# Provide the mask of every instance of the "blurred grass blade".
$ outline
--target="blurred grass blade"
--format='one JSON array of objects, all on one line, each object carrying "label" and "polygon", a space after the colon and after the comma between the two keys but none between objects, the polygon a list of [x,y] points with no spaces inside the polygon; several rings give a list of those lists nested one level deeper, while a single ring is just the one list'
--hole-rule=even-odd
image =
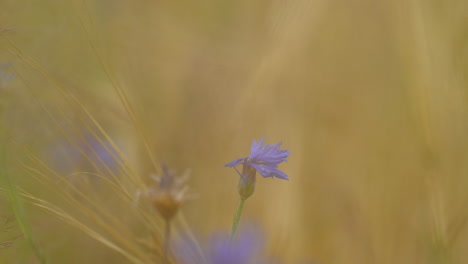
[{"label": "blurred grass blade", "polygon": [[37,257],[40,263],[44,264],[47,263],[46,257],[39,249],[34,241],[32,233],[31,227],[24,211],[23,206],[19,198],[17,188],[9,174],[8,159],[6,152],[6,145],[4,141],[3,142],[0,153],[0,178],[3,182],[2,185],[6,186],[6,196],[8,200],[10,206],[13,212],[17,222],[23,234],[34,253]]}]

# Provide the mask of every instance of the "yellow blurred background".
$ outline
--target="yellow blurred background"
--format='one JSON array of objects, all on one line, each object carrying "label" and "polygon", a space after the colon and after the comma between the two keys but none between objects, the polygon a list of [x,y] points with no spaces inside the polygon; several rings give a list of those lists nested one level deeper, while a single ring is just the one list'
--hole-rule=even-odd
[{"label": "yellow blurred background", "polygon": [[[181,173],[187,168],[191,169],[190,190],[198,196],[186,204],[182,211],[191,230],[202,238],[217,230],[229,230],[237,201],[237,172],[222,166],[235,158],[247,156],[252,140],[266,136],[266,143],[283,142],[283,148],[292,151],[287,163],[279,167],[289,175],[290,181],[259,178],[255,194],[247,201],[241,225],[253,220],[262,227],[266,236],[266,254],[288,263],[437,263],[468,263],[468,226],[468,2],[460,0],[385,0],[212,1],[109,0],[65,1],[2,0],[0,10],[0,63],[10,63],[16,78],[0,89],[1,111],[9,159],[10,173],[16,184],[54,204],[61,204],[61,197],[51,193],[25,172],[27,167],[41,167],[25,158],[25,148],[46,163],[51,164],[49,148],[58,141],[95,128],[90,116],[118,143],[134,173],[147,182],[151,173],[160,173],[158,165],[162,160]],[[131,263],[128,259],[34,206],[24,205],[36,244],[49,263]],[[0,251],[2,263],[40,263],[25,239],[20,239],[14,248]],[[117,217],[129,218],[105,186],[96,186],[104,198],[98,201]],[[62,205],[63,209],[74,215],[76,208]]]}]

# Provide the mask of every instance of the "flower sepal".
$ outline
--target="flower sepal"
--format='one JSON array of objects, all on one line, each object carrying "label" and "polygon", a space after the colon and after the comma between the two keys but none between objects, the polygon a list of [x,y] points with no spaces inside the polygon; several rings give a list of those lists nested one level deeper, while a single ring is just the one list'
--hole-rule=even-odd
[{"label": "flower sepal", "polygon": [[245,200],[251,196],[254,192],[255,191],[256,179],[256,171],[253,167],[248,165],[244,165],[242,173],[240,179],[239,178],[238,191],[241,198],[241,199]]}]

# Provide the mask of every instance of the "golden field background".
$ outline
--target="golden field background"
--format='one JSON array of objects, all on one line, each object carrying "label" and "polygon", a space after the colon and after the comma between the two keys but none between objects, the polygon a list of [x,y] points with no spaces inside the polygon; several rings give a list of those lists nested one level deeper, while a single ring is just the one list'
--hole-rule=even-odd
[{"label": "golden field background", "polygon": [[[468,259],[468,41],[467,1],[418,0],[376,1],[305,0],[289,1],[161,1],[137,0],[64,1],[0,0],[0,63],[10,63],[16,79],[0,88],[4,158],[1,168],[11,181],[2,181],[2,190],[19,188],[20,202],[10,208],[6,198],[2,205],[2,216],[12,214],[23,218],[15,227],[17,233],[30,224],[29,234],[17,240],[12,248],[0,249],[0,263],[59,263],[133,263],[129,258],[92,238],[85,229],[65,223],[58,217],[21,198],[24,190],[59,207],[73,217],[104,236],[123,245],[146,239],[149,228],[159,235],[158,216],[148,211],[155,225],[141,226],[131,202],[123,203],[112,188],[87,176],[83,182],[70,171],[50,170],[50,146],[90,131],[106,132],[122,150],[127,169],[97,171],[105,177],[117,178],[131,195],[150,182],[149,174],[160,173],[159,162],[164,161],[179,172],[191,168],[190,189],[198,195],[183,208],[184,217],[194,234],[205,237],[214,231],[229,229],[237,202],[237,173],[222,166],[235,158],[248,155],[251,141],[266,136],[266,143],[282,143],[291,153],[287,163],[280,166],[289,176],[290,182],[258,178],[256,193],[247,202],[241,225],[253,221],[263,228],[266,238],[265,253],[287,263],[466,263]],[[63,195],[74,185],[94,203],[75,198],[83,207],[67,202]],[[185,221],[179,219],[175,226],[182,231]],[[88,171],[80,163],[72,171]],[[115,237],[106,232],[106,226],[118,233]],[[24,213],[15,215],[15,206]],[[0,236],[9,239],[10,233]]]}]

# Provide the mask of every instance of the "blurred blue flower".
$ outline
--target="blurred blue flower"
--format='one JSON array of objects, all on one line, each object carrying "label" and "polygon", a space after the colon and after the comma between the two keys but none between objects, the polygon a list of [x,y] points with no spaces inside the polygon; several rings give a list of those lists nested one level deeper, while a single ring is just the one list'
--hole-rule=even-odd
[{"label": "blurred blue flower", "polygon": [[264,263],[261,259],[259,254],[262,249],[262,241],[260,233],[252,228],[247,229],[243,229],[234,240],[230,240],[228,234],[217,234],[212,237],[208,246],[203,252],[198,252],[194,244],[187,241],[176,247],[176,257],[180,264],[257,264]]},{"label": "blurred blue flower", "polygon": [[119,167],[120,157],[117,151],[112,147],[110,143],[103,139],[99,140],[88,132],[84,136],[61,141],[54,143],[50,149],[52,167],[59,173],[70,173],[76,170],[89,172],[106,171],[116,172]]},{"label": "blurred blue flower", "polygon": [[11,65],[11,63],[0,63],[0,88],[2,88],[9,84],[14,78],[15,77],[15,73],[7,71],[10,69]]},{"label": "blurred blue flower", "polygon": [[245,264],[256,263],[254,261],[258,254],[260,247],[260,241],[259,234],[255,232],[245,230],[242,232],[240,232],[238,238],[234,240],[230,240],[227,235],[219,235],[212,238],[211,245],[210,255],[209,256],[210,264]]},{"label": "blurred blue flower", "polygon": [[[275,145],[271,144],[267,144],[263,145],[264,137],[257,142],[254,140],[251,147],[250,156],[236,159],[225,165],[225,167],[235,167],[241,164],[245,167],[253,167],[257,171],[264,177],[275,177],[281,179],[288,180],[288,175],[276,168],[280,162],[287,161],[287,157],[291,154],[289,150],[279,150],[282,144],[281,142]],[[241,174],[241,177],[247,176]]]}]

